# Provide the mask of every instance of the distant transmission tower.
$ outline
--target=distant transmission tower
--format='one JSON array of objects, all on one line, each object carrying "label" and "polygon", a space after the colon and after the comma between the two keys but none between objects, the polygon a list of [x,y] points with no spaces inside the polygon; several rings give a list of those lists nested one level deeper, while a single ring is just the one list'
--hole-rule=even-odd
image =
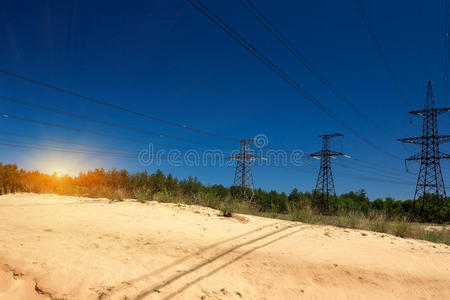
[{"label": "distant transmission tower", "polygon": [[416,216],[420,212],[420,218],[425,221],[428,221],[431,214],[440,213],[445,213],[445,209],[449,209],[448,199],[446,197],[446,192],[440,165],[440,159],[449,159],[450,155],[439,152],[439,144],[450,141],[450,135],[438,135],[437,115],[450,111],[450,108],[435,108],[435,103],[433,95],[431,81],[428,82],[425,104],[425,108],[422,110],[411,111],[408,113],[423,117],[423,129],[422,136],[418,137],[399,139],[401,142],[421,145],[421,152],[414,155],[406,159],[406,161],[415,161],[420,163],[420,168],[414,198],[414,212]]},{"label": "distant transmission tower", "polygon": [[321,160],[319,173],[315,189],[313,193],[313,205],[322,213],[328,214],[332,211],[331,200],[335,201],[336,197],[334,183],[331,166],[331,158],[334,158],[338,156],[344,156],[344,154],[340,152],[331,151],[330,142],[331,139],[339,136],[343,136],[342,134],[336,133],[335,134],[319,135],[320,138],[322,138],[322,150],[311,154],[308,156],[319,158]]},{"label": "distant transmission tower", "polygon": [[240,140],[240,152],[237,154],[230,157],[231,159],[235,159],[237,161],[235,174],[233,187],[234,191],[234,198],[241,200],[246,200],[251,202],[253,197],[254,191],[254,185],[252,171],[252,166],[253,160],[259,157],[251,153],[250,147],[250,143],[256,139],[252,138],[250,139],[246,139]]}]

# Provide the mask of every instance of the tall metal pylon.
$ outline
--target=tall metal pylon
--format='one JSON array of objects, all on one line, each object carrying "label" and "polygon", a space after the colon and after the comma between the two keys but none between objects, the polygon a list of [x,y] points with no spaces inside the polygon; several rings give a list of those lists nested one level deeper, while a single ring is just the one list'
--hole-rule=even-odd
[{"label": "tall metal pylon", "polygon": [[255,159],[260,157],[253,154],[250,149],[250,143],[254,141],[255,137],[250,139],[244,139],[240,140],[240,151],[238,154],[230,156],[230,159],[235,159],[237,163],[236,162],[236,167],[233,187],[235,191],[233,196],[239,200],[246,200],[251,202],[254,194],[254,186],[252,170],[252,164]]},{"label": "tall metal pylon", "polygon": [[425,101],[425,106],[423,110],[410,111],[409,114],[423,117],[423,123],[422,136],[416,137],[399,139],[400,142],[416,144],[421,145],[421,152],[406,158],[406,161],[415,161],[420,163],[420,169],[414,196],[414,211],[415,217],[419,217],[422,221],[430,221],[430,217],[436,213],[444,213],[449,210],[449,203],[446,197],[446,192],[440,164],[440,159],[449,159],[450,155],[439,152],[439,145],[446,142],[450,141],[450,135],[438,135],[438,131],[437,116],[450,111],[450,108],[435,108],[435,102],[433,94],[431,81],[428,81],[426,96]]},{"label": "tall metal pylon", "polygon": [[330,145],[330,140],[333,138],[344,135],[337,133],[333,133],[335,134],[319,135],[322,140],[322,150],[308,155],[312,157],[320,158],[321,162],[317,181],[316,186],[313,193],[313,205],[322,213],[328,214],[333,210],[332,201],[336,201],[335,189],[331,166],[331,158],[334,158],[338,156],[343,156],[345,155],[341,152],[332,151]]}]

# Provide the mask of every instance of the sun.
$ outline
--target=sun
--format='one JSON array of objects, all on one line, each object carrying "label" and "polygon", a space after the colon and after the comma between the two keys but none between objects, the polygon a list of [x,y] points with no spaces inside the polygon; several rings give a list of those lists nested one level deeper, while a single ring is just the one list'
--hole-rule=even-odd
[{"label": "sun", "polygon": [[64,173],[63,175],[63,172],[59,172],[61,171],[57,172],[56,173],[56,177],[59,178],[63,177]]}]

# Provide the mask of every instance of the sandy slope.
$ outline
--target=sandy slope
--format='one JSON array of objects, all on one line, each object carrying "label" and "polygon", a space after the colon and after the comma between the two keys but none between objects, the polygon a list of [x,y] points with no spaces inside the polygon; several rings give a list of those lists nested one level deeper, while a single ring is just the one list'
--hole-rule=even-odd
[{"label": "sandy slope", "polygon": [[18,194],[0,197],[0,299],[7,299],[214,299],[337,299],[341,298],[362,299],[400,298],[417,299],[442,299],[450,297],[450,250],[448,246],[397,238],[384,234],[319,226],[247,216],[232,219],[219,217],[217,211],[200,207],[170,204],[125,202],[112,204],[102,200],[50,195]]}]

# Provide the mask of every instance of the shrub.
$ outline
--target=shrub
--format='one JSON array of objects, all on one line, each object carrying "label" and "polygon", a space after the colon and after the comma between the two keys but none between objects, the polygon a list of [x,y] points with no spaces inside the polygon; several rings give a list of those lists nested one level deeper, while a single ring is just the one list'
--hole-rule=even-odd
[{"label": "shrub", "polygon": [[214,191],[210,191],[204,190],[194,195],[194,196],[192,200],[192,204],[195,204],[212,208],[216,209],[220,207],[220,204],[223,200],[221,196],[216,192]]},{"label": "shrub", "polygon": [[150,189],[149,189],[145,187],[140,187],[142,188],[138,188],[134,189],[133,194],[135,199],[141,202],[144,202],[152,199],[153,194]]},{"label": "shrub", "polygon": [[227,200],[222,202],[220,209],[222,213],[222,216],[227,217],[232,217],[234,212],[235,212],[236,208],[234,201],[230,199]]},{"label": "shrub", "polygon": [[111,200],[116,201],[123,201],[127,196],[126,190],[119,188],[111,191],[109,191],[105,190],[104,193],[106,194],[100,193],[96,195],[99,197],[105,197]]},{"label": "shrub", "polygon": [[314,215],[312,209],[310,205],[305,205],[301,208],[299,208],[295,205],[291,203],[287,202],[286,205],[288,211],[288,215],[289,219],[293,221],[297,221],[307,223],[315,223],[313,219]]},{"label": "shrub", "polygon": [[269,217],[274,218],[278,218],[278,214],[279,208],[273,203],[275,202],[271,202],[271,207],[270,205],[271,209],[270,207]]},{"label": "shrub", "polygon": [[252,204],[251,204],[247,201],[238,201],[240,202],[235,202],[236,211],[243,214],[257,214],[257,212]]},{"label": "shrub", "polygon": [[171,194],[165,190],[163,191],[158,192],[152,195],[154,196],[152,197],[154,201],[166,203],[172,202],[173,198]]},{"label": "shrub", "polygon": [[393,234],[396,236],[404,238],[409,236],[411,231],[410,223],[405,219],[398,221],[393,224]]},{"label": "shrub", "polygon": [[386,217],[383,213],[373,211],[369,213],[367,226],[369,230],[377,232],[383,232],[385,233],[389,231],[390,225]]},{"label": "shrub", "polygon": [[340,227],[353,228],[357,228],[364,218],[364,216],[360,213],[353,211],[349,211],[349,212],[342,215],[339,215],[336,219],[336,226]]}]

